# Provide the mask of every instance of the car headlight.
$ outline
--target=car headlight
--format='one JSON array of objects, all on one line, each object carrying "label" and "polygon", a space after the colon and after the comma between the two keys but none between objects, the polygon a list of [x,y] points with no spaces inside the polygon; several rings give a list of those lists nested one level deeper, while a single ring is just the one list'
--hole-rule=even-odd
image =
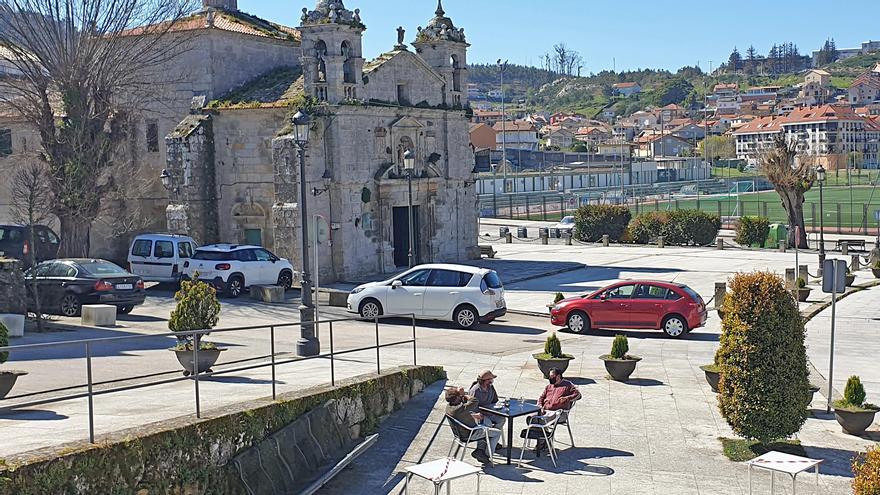
[{"label": "car headlight", "polygon": [[366,289],[364,288],[359,287],[354,289],[351,292],[352,295],[357,294]]}]

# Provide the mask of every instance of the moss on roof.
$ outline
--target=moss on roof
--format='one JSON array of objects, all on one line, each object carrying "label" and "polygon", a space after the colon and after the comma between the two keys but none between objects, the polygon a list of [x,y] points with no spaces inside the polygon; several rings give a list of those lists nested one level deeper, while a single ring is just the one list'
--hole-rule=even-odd
[{"label": "moss on roof", "polygon": [[259,17],[237,10],[233,11],[223,10],[222,15],[226,16],[233,22],[244,24],[264,34],[269,37],[291,40],[299,40],[299,35],[298,31],[292,28],[268,21]]},{"label": "moss on roof", "polygon": [[395,50],[387,52],[380,55],[376,58],[365,63],[363,68],[363,72],[366,73],[374,70],[378,68],[390,60],[396,55],[400,53],[403,50]]},{"label": "moss on roof", "polygon": [[267,72],[231,91],[222,97],[208,103],[207,107],[217,109],[240,108],[251,108],[281,106],[300,97],[303,93],[302,67],[280,67]]}]

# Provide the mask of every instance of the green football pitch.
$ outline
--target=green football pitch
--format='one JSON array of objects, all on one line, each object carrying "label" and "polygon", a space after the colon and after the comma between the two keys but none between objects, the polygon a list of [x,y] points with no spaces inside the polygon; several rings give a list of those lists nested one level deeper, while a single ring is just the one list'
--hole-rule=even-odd
[{"label": "green football pitch", "polygon": [[[880,209],[880,187],[864,186],[851,187],[825,187],[823,192],[824,220],[825,227],[862,227],[866,225],[873,230],[878,224],[874,213]],[[698,209],[709,212],[719,213],[723,216],[735,216],[756,215],[769,217],[772,222],[785,222],[787,218],[778,195],[774,190],[755,193],[747,193],[701,197],[698,201],[695,197],[658,203],[661,210],[683,209]],[[820,194],[817,186],[806,194],[804,208],[806,226],[820,225]],[[654,203],[640,205],[638,209],[648,211],[655,208]]]}]

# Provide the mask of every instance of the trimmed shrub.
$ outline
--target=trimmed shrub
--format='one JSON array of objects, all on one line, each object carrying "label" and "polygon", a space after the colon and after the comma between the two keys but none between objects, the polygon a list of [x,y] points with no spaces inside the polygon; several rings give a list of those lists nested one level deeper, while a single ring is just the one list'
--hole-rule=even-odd
[{"label": "trimmed shrub", "polygon": [[565,299],[564,295],[560,292],[556,292],[554,299],[554,304],[555,304],[564,299]]},{"label": "trimmed shrub", "polygon": [[[0,347],[8,347],[9,344],[8,339],[8,330],[6,326],[0,321]],[[6,362],[8,358],[8,352],[0,352],[0,365]]]},{"label": "trimmed shrub", "polygon": [[798,289],[802,289],[806,288],[807,284],[803,277],[798,277],[796,281],[796,286]]},{"label": "trimmed shrub", "polygon": [[863,407],[866,397],[866,392],[858,376],[851,376],[848,380],[845,387],[843,399],[846,405],[857,407]]},{"label": "trimmed shrub", "polygon": [[628,341],[627,337],[623,335],[616,335],[613,341],[610,354],[611,358],[616,359],[625,359],[627,354],[629,350]]},{"label": "trimmed shrub", "polygon": [[738,274],[732,278],[723,306],[722,334],[716,360],[722,370],[720,385],[719,404],[721,413],[733,430],[740,436],[767,444],[774,440],[786,438],[798,432],[806,420],[809,395],[809,387],[805,341],[805,328],[796,302],[780,277],[770,272],[756,272],[747,274]]},{"label": "trimmed shrub", "polygon": [[619,241],[626,230],[631,218],[630,210],[624,206],[602,205],[580,206],[575,213],[575,220],[574,237],[581,242],[595,242],[601,239],[606,233],[612,241]]},{"label": "trimmed shrub", "polygon": [[553,358],[559,358],[563,356],[561,342],[558,338],[555,332],[546,338],[544,349],[545,354]]},{"label": "trimmed shrub", "polygon": [[880,494],[880,449],[875,445],[868,448],[864,454],[857,455],[852,461],[852,471],[854,475],[852,486],[854,495],[876,495]]},{"label": "trimmed shrub", "polygon": [[221,306],[217,297],[215,289],[208,284],[199,280],[197,273],[192,280],[185,280],[181,282],[181,289],[175,294],[176,306],[169,318],[168,328],[173,332],[183,332],[212,329],[218,323]]},{"label": "trimmed shrub", "polygon": [[659,236],[663,236],[666,244],[673,245],[706,245],[713,242],[721,226],[720,218],[716,215],[697,210],[678,210],[669,212],[647,212],[639,215],[630,222],[629,230],[635,243],[645,244]]},{"label": "trimmed shrub", "polygon": [[769,235],[770,223],[768,217],[750,216],[743,216],[738,221],[736,227],[736,234],[735,241],[742,246],[756,246],[760,247],[764,245]]}]

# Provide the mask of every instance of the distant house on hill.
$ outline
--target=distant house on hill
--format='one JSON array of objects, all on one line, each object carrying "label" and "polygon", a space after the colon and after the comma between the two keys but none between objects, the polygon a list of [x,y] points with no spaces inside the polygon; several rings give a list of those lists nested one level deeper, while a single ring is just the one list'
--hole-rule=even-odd
[{"label": "distant house on hill", "polygon": [[622,83],[617,83],[612,85],[613,93],[626,97],[628,97],[634,94],[641,92],[641,87],[638,83],[634,82],[624,82]]}]

